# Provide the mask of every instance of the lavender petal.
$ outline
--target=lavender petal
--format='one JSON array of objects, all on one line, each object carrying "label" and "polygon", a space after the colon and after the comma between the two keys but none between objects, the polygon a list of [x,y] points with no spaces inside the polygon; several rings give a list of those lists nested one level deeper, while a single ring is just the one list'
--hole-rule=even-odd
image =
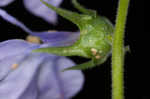
[{"label": "lavender petal", "polygon": [[16,0],[0,0],[0,7],[6,6]]},{"label": "lavender petal", "polygon": [[75,32],[59,31],[48,31],[38,32],[34,32],[29,29],[21,22],[17,20],[17,19],[10,15],[5,11],[1,9],[0,10],[0,16],[7,21],[21,28],[28,33],[30,33],[32,35],[37,36],[45,43],[47,43],[47,45],[56,46],[61,46],[59,45],[63,46],[72,45],[79,37],[79,32]]},{"label": "lavender petal", "polygon": [[[40,17],[46,21],[50,23],[51,23],[55,24],[57,21],[57,17],[56,13],[47,7],[39,0],[24,0],[24,4],[27,9],[33,14],[36,16]],[[61,4],[62,0],[47,0],[47,2],[57,7]]]},{"label": "lavender petal", "polygon": [[[79,92],[83,85],[84,79],[82,72],[78,70],[74,70],[62,72],[63,69],[75,65],[72,61],[64,57],[57,56],[44,53],[31,53],[30,50],[34,49],[39,47],[39,45],[28,43],[22,40],[11,40],[0,43],[0,53],[3,57],[0,58],[0,97],[3,99],[38,99],[69,99],[73,96],[78,92]],[[18,64],[18,68],[12,68],[13,64]],[[7,55],[5,55],[6,53],[7,51]]]}]

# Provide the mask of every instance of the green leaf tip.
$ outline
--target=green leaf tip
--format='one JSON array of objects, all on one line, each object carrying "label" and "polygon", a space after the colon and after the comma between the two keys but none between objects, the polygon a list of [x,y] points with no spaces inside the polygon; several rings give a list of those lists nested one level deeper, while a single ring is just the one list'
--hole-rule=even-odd
[{"label": "green leaf tip", "polygon": [[62,8],[58,8],[50,4],[49,4],[46,2],[42,0],[41,0],[44,5],[45,3],[45,5],[53,10],[58,14],[68,20],[78,25],[80,25],[82,20],[81,21],[82,17],[86,16],[75,12],[70,11]]},{"label": "green leaf tip", "polygon": [[107,57],[99,59],[98,60],[93,58],[93,59],[89,61],[75,66],[64,69],[62,72],[69,70],[83,70],[90,69],[94,67],[98,66],[102,64],[106,61]]},{"label": "green leaf tip", "polygon": [[74,0],[72,2],[75,7],[83,13],[80,14],[76,12],[70,11],[62,8],[58,8],[50,4],[43,0],[41,0],[43,4],[44,4],[48,7],[53,10],[58,14],[68,20],[72,22],[80,27],[85,23],[87,23],[84,21],[88,21],[92,19],[92,18],[96,18],[96,11],[92,10],[86,9],[78,3],[76,2],[78,1]]},{"label": "green leaf tip", "polygon": [[81,12],[88,15],[95,17],[96,17],[97,13],[95,10],[87,9],[83,6],[78,3],[77,0],[72,0],[72,3],[74,6],[76,8]]},{"label": "green leaf tip", "polygon": [[83,70],[91,68],[96,65],[93,63],[93,60],[90,61],[86,62],[72,67],[64,69],[62,72],[69,70]]}]

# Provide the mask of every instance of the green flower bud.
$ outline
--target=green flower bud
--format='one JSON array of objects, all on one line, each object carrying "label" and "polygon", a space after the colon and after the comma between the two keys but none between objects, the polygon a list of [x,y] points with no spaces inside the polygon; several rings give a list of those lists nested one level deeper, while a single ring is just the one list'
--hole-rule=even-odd
[{"label": "green flower bud", "polygon": [[77,66],[70,68],[66,69],[84,69],[94,67],[95,65],[102,64],[107,58],[107,57],[111,51],[112,40],[113,26],[110,21],[106,18],[102,16],[98,16],[95,11],[88,9],[86,9],[74,0],[72,2],[77,9],[83,13],[81,14],[63,9],[61,8],[57,8],[49,4],[44,1],[42,1],[44,4],[66,19],[70,20],[72,22],[77,25],[80,30],[80,37],[72,46],[60,47],[41,48],[33,51],[36,52],[44,52],[58,55],[63,56],[79,56],[92,59],[92,60],[86,63],[81,64]]}]

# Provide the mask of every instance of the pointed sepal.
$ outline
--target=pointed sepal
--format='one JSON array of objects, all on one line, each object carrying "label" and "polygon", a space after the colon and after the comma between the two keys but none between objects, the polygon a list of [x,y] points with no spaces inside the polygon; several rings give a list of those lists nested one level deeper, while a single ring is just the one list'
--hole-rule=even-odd
[{"label": "pointed sepal", "polygon": [[91,19],[91,17],[87,15],[81,14],[67,10],[62,8],[58,8],[50,4],[49,4],[43,0],[40,1],[44,4],[45,4],[45,5],[53,10],[58,14],[68,20],[69,20],[79,26],[81,26],[81,25],[84,19],[85,20],[86,19],[87,20]]},{"label": "pointed sepal", "polygon": [[33,50],[32,52],[38,52],[47,53],[54,54],[60,56],[78,56],[85,57],[89,58],[89,56],[85,51],[81,49],[76,46],[67,46],[63,47],[55,47],[41,48]]},{"label": "pointed sepal", "polygon": [[81,12],[88,15],[95,17],[96,17],[97,13],[95,10],[87,9],[83,6],[76,1],[78,0],[72,0],[72,3],[76,9],[77,9]]},{"label": "pointed sepal", "polygon": [[75,66],[64,69],[63,72],[69,70],[84,70],[92,68],[102,64],[106,61],[107,57],[103,58],[102,58],[98,60],[94,58],[91,58],[93,59],[89,61]]},{"label": "pointed sepal", "polygon": [[78,65],[68,68],[64,69],[63,72],[69,70],[83,70],[91,68],[96,65],[94,64],[93,60],[91,60],[89,61]]}]

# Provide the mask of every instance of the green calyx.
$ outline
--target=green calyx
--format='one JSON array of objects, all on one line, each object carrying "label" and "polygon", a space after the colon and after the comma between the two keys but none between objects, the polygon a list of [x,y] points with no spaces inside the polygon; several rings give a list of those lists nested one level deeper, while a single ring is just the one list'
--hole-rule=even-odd
[{"label": "green calyx", "polygon": [[68,20],[69,20],[78,26],[80,30],[80,37],[72,46],[60,47],[41,48],[39,49],[33,50],[33,52],[44,52],[54,54],[61,56],[79,56],[92,59],[91,61],[66,69],[64,70],[77,69],[84,69],[91,68],[97,65],[101,64],[106,60],[109,53],[110,53],[111,49],[112,40],[113,26],[109,20],[107,18],[100,16],[97,15],[96,11],[88,9],[85,8],[78,3],[77,2],[76,0],[72,0],[72,2],[74,5],[82,14],[81,14],[63,9],[61,8],[57,8],[53,6],[42,0],[40,1],[53,10],[58,14]]}]

